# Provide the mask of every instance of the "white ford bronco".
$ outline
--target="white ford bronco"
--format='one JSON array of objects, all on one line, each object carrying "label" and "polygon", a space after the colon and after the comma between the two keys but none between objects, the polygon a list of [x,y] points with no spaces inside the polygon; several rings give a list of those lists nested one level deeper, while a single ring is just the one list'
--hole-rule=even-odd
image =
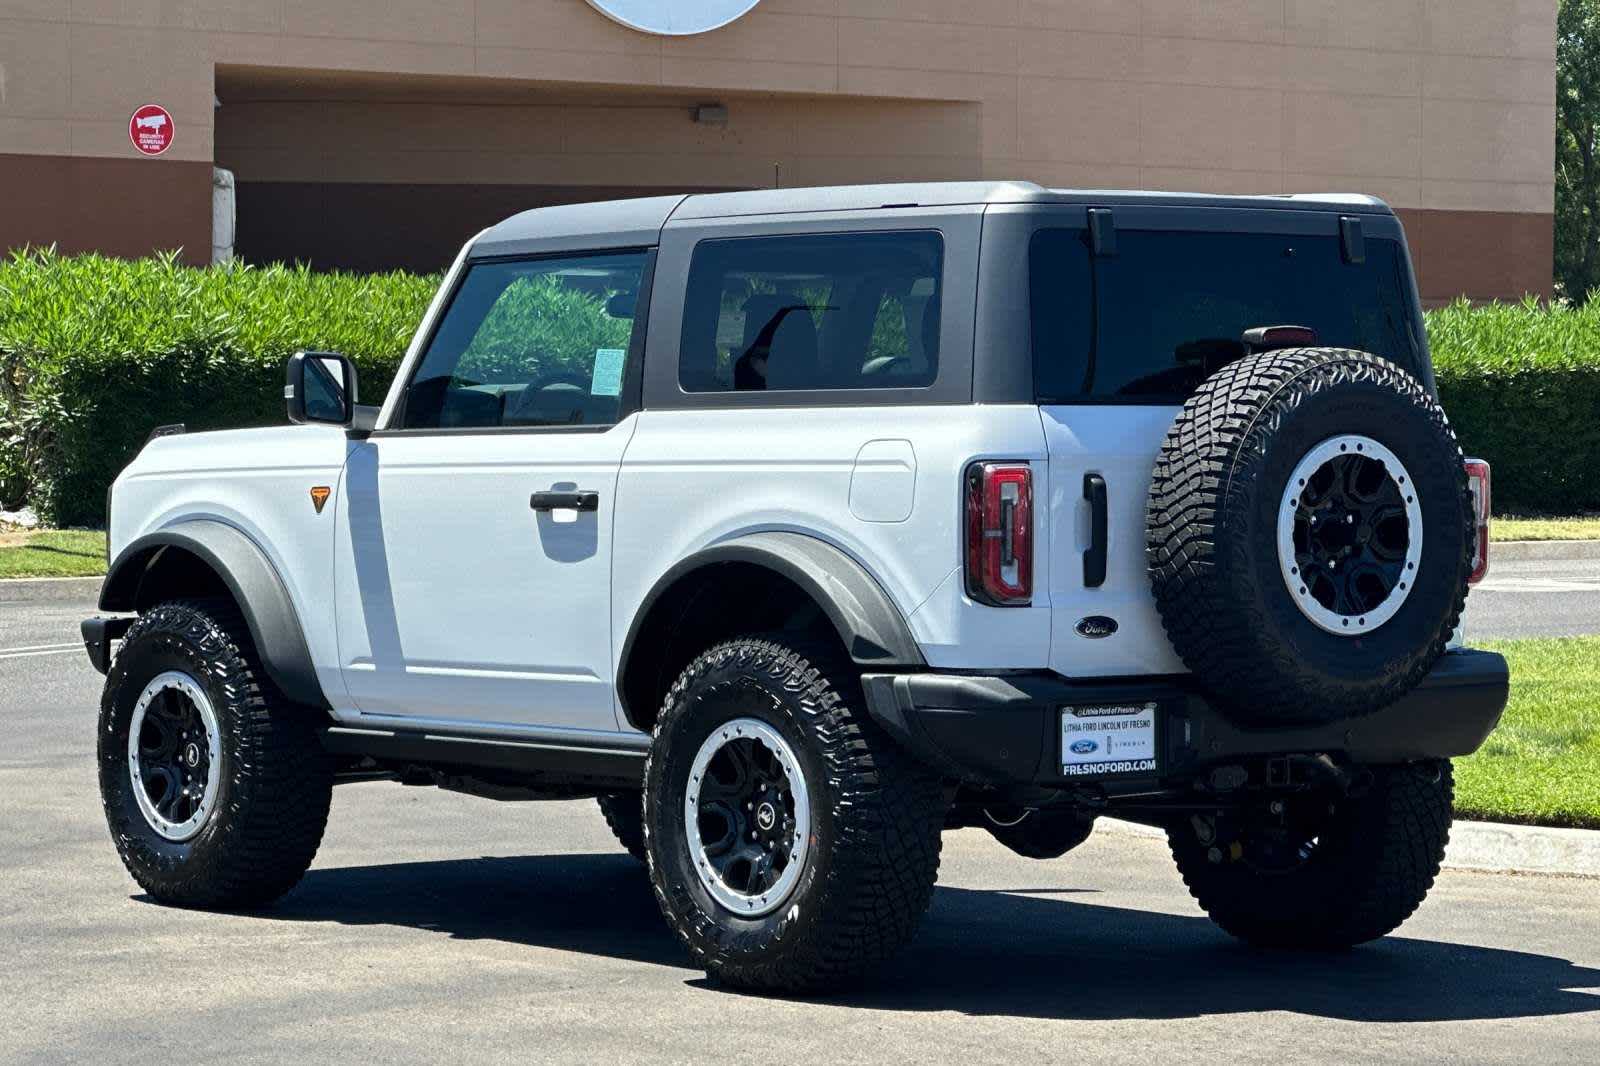
[{"label": "white ford bronco", "polygon": [[1243,198],[1049,190],[1026,184],[971,183],[740,192],[546,208],[515,216],[472,239],[447,275],[381,407],[359,407],[353,366],[336,353],[298,353],[287,364],[288,427],[155,435],[112,486],[110,572],[84,641],[106,680],[97,736],[103,806],[121,860],[154,899],[188,907],[253,908],[286,893],[314,860],[336,783],[386,779],[500,799],[597,799],[622,846],[645,863],[664,917],[699,965],[734,986],[810,991],[853,977],[905,944],[931,899],[944,829],[979,825],[1019,854],[1050,859],[1082,843],[1101,814],[1162,827],[1188,888],[1223,929],[1258,946],[1335,949],[1385,935],[1414,912],[1437,874],[1451,818],[1451,758],[1475,751],[1498,721],[1508,692],[1504,659],[1458,645],[1465,594],[1487,564],[1488,468],[1463,457],[1439,405],[1402,225],[1381,201],[1353,196]]}]

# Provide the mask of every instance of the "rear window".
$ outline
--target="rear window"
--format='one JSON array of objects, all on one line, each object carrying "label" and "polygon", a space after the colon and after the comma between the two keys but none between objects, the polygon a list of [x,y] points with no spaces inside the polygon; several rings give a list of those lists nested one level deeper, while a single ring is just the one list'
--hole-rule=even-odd
[{"label": "rear window", "polygon": [[1368,238],[1364,263],[1344,263],[1339,238],[1260,234],[1118,230],[1116,256],[1092,257],[1082,230],[1046,229],[1036,232],[1030,250],[1031,309],[1036,393],[1040,402],[1080,402],[1087,399],[1182,403],[1214,370],[1243,354],[1242,333],[1258,326],[1297,325],[1315,329],[1319,345],[1354,348],[1379,354],[1419,374],[1422,358],[1409,278],[1398,242]]},{"label": "rear window", "polygon": [[830,389],[914,388],[930,386],[937,376],[941,295],[942,238],[935,231],[898,232],[741,238],[701,241],[691,260],[680,350],[680,385],[688,392],[767,391]]}]

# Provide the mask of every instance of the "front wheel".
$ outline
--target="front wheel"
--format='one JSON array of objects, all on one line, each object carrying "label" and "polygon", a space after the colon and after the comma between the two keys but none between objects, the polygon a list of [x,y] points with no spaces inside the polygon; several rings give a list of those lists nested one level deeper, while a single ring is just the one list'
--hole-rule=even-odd
[{"label": "front wheel", "polygon": [[1450,763],[1444,761],[1375,768],[1350,796],[1291,794],[1214,817],[1198,815],[1169,828],[1169,843],[1183,879],[1202,908],[1226,932],[1258,947],[1307,950],[1342,949],[1384,936],[1408,919],[1427,895],[1442,864],[1452,814],[1453,782]]},{"label": "front wheel", "polygon": [[861,710],[859,680],[837,654],[799,650],[780,640],[744,638],[717,645],[693,661],[670,690],[659,718],[646,770],[645,833],[654,893],[671,928],[708,973],[736,986],[795,992],[815,991],[858,976],[908,942],[928,905],[936,877],[945,804],[940,780],[897,748]]},{"label": "front wheel", "polygon": [[98,729],[99,778],[105,815],[119,855],[134,880],[158,902],[195,907],[241,909],[269,903],[293,887],[314,859],[329,812],[332,779],[329,762],[320,744],[312,711],[285,702],[263,676],[244,620],[230,601],[208,600],[164,603],[147,612],[128,630],[105,684]]}]

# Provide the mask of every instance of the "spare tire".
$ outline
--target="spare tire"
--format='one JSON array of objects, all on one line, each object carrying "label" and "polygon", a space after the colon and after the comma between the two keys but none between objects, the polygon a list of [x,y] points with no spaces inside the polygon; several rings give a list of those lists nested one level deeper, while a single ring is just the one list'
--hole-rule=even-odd
[{"label": "spare tire", "polygon": [[1417,380],[1387,360],[1359,351],[1311,348],[1267,352],[1245,357],[1217,371],[1187,402],[1168,433],[1155,465],[1148,510],[1148,563],[1159,611],[1174,649],[1218,708],[1242,725],[1325,722],[1379,710],[1416,686],[1441,656],[1464,607],[1472,551],[1473,515],[1460,449],[1441,409]]}]

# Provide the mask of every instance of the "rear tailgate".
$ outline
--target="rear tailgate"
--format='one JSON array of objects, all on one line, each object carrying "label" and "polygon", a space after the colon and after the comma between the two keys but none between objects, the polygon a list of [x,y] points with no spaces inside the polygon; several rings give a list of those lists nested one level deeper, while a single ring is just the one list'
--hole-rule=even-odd
[{"label": "rear tailgate", "polygon": [[[1146,505],[1155,459],[1178,406],[1105,405],[1047,405],[1040,408],[1048,453],[1049,497],[1046,507],[1048,593],[1052,616],[1049,668],[1070,678],[1186,673],[1163,631],[1146,571]],[[1102,479],[1105,504],[1104,579],[1097,583],[1096,569],[1091,477]]]}]

